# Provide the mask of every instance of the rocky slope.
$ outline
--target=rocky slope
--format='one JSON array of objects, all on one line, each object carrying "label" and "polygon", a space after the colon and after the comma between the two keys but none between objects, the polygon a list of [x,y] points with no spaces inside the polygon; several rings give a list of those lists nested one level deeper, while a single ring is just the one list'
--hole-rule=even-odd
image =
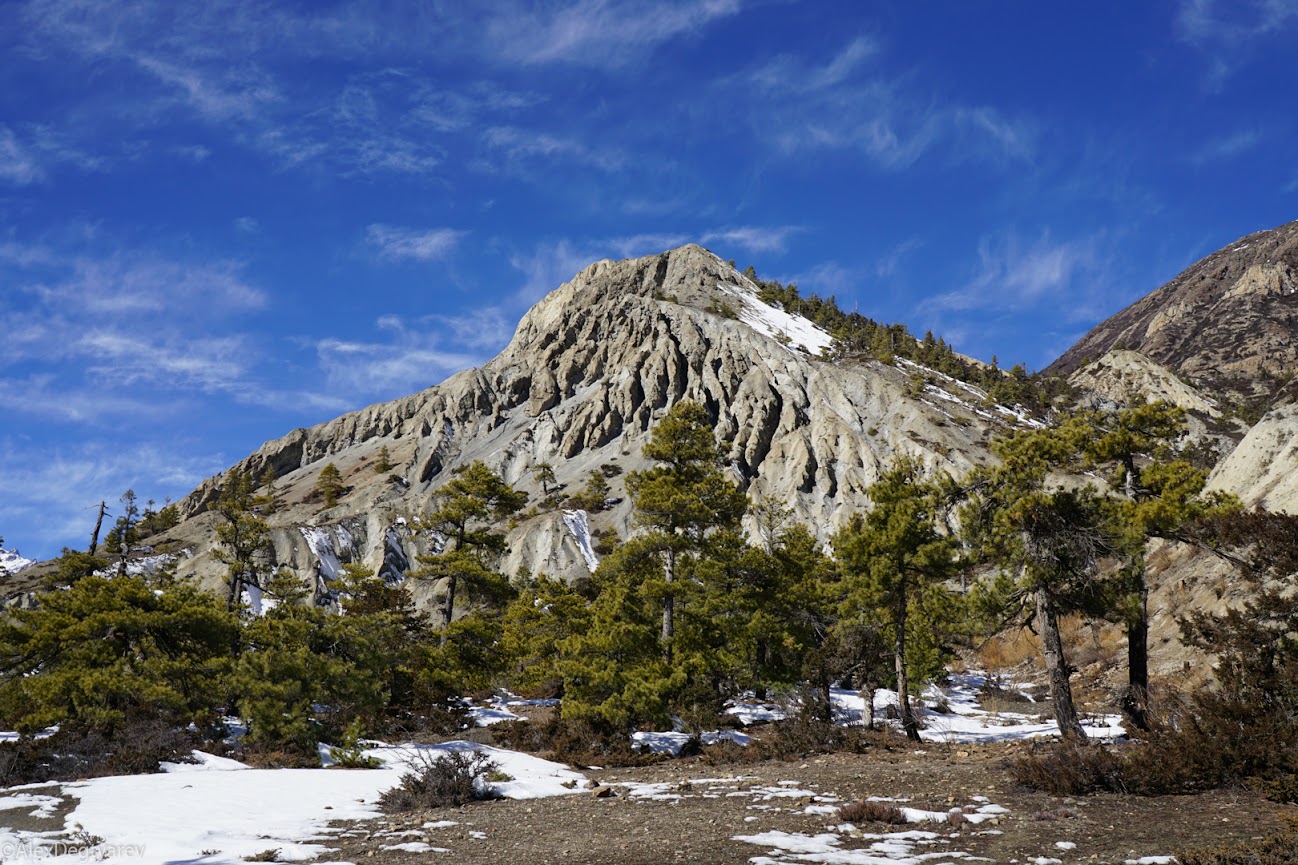
[{"label": "rocky slope", "polygon": [[[821,356],[832,340],[809,322],[758,301],[754,285],[711,253],[693,245],[642,259],[596,262],[546,297],[524,317],[509,345],[493,360],[410,397],[376,405],[269,442],[233,468],[261,477],[269,469],[285,506],[271,516],[276,561],[311,581],[332,576],[341,561],[361,561],[395,576],[438,539],[412,536],[407,521],[430,508],[436,492],[457,468],[480,459],[539,502],[543,494],[532,476],[536,465],[550,462],[566,492],[576,491],[594,469],[611,476],[612,498],[624,499],[623,473],[644,467],[640,454],[656,419],[678,400],[697,400],[716,418],[716,434],[729,448],[734,478],[756,499],[767,498],[789,506],[824,539],[865,501],[863,493],[890,460],[907,453],[934,471],[963,472],[988,459],[986,444],[995,429],[1023,421],[1007,408],[985,405],[982,392],[922,368]],[[612,530],[625,537],[633,528],[629,503],[622,499],[601,513],[546,511],[525,515],[511,530],[505,572],[581,577],[596,564],[588,533]],[[208,510],[223,483],[220,476],[208,480],[179,504],[186,519],[161,542],[187,552],[179,571],[216,584],[225,568],[212,555],[214,515]],[[312,492],[320,468],[333,462],[350,490],[335,507],[326,510]],[[376,455],[385,445],[397,467],[390,473],[375,472]],[[419,594],[435,593],[438,587],[418,584]]]},{"label": "rocky slope", "polygon": [[1179,374],[1215,390],[1249,394],[1262,376],[1292,372],[1298,364],[1298,220],[1274,229],[1251,234],[1191,266],[1167,284],[1101,323],[1049,367],[1046,372],[1068,374],[1117,347],[1133,350]]}]

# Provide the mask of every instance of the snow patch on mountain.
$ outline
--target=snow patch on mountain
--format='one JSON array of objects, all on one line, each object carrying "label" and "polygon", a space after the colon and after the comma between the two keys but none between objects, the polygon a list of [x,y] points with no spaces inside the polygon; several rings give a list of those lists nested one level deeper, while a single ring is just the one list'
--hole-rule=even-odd
[{"label": "snow patch on mountain", "polygon": [[35,564],[35,561],[22,557],[17,550],[6,550],[0,549],[0,573],[7,573],[12,574],[22,570]]},{"label": "snow patch on mountain", "polygon": [[562,521],[576,542],[588,568],[593,573],[598,568],[600,561],[593,549],[590,532],[588,516],[586,510],[563,510]]},{"label": "snow patch on mountain", "polygon": [[739,320],[760,333],[795,348],[800,348],[812,355],[821,354],[832,347],[834,340],[830,334],[807,319],[761,301],[753,288],[747,285],[741,286],[719,283],[716,288],[740,301],[741,306],[737,313]]},{"label": "snow patch on mountain", "polygon": [[354,547],[354,541],[349,531],[340,524],[330,528],[306,526],[300,527],[300,532],[306,540],[309,547],[320,563],[320,574],[326,580],[334,580],[341,571],[341,554],[345,552],[350,554]]}]

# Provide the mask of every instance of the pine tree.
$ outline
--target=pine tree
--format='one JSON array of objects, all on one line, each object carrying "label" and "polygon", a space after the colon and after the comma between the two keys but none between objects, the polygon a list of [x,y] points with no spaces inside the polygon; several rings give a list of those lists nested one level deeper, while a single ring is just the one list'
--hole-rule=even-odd
[{"label": "pine tree", "polygon": [[[844,618],[868,623],[880,620],[891,634],[901,722],[908,739],[920,740],[918,722],[909,703],[911,672],[916,672],[921,680],[937,674],[943,668],[944,654],[933,638],[942,632],[940,615],[952,606],[944,583],[955,571],[954,541],[937,532],[939,497],[937,485],[921,480],[921,467],[915,460],[903,459],[884,471],[877,482],[866,491],[874,506],[869,512],[857,516],[833,538],[839,565],[844,570],[847,593],[844,603]],[[926,617],[925,627],[912,627],[911,622]]]},{"label": "pine tree", "polygon": [[232,470],[226,478],[214,507],[221,520],[216,526],[219,545],[215,552],[216,557],[227,565],[227,608],[234,611],[237,607],[247,586],[262,588],[262,577],[273,571],[268,560],[273,552],[270,545],[269,526],[256,514],[257,500],[251,478],[241,471]]},{"label": "pine tree", "polygon": [[533,477],[542,487],[543,496],[550,496],[552,484],[557,490],[557,480],[553,465],[547,462],[543,462],[536,465],[533,470]]},{"label": "pine tree", "polygon": [[512,688],[520,693],[553,696],[561,695],[563,678],[558,666],[558,647],[561,642],[588,629],[590,614],[587,598],[563,581],[542,577],[521,588],[516,598],[508,606],[503,613],[501,647],[509,663],[508,677]]},{"label": "pine tree", "polygon": [[1112,501],[1112,517],[1123,563],[1119,574],[1113,613],[1125,626],[1128,638],[1128,686],[1121,702],[1128,719],[1141,730],[1148,727],[1149,678],[1148,667],[1149,598],[1145,554],[1150,539],[1187,542],[1187,526],[1215,514],[1226,514],[1238,508],[1238,502],[1220,494],[1202,496],[1208,471],[1193,465],[1185,451],[1185,410],[1165,402],[1134,405],[1114,412],[1089,411],[1076,413],[1061,426],[1060,434],[1068,438],[1075,449],[1079,469],[1105,476]]},{"label": "pine tree", "polygon": [[559,641],[558,669],[563,681],[562,715],[565,720],[589,723],[602,733],[622,735],[637,726],[657,728],[670,723],[672,697],[687,685],[688,667],[672,665],[665,659],[661,639],[662,598],[652,588],[660,584],[663,569],[659,547],[635,537],[606,557],[592,579],[597,596],[590,606],[588,624],[572,636]]},{"label": "pine tree", "polygon": [[1050,470],[1068,460],[1074,449],[1071,440],[1056,429],[1024,431],[993,444],[993,450],[1001,459],[1000,465],[976,474],[967,484],[976,494],[963,511],[960,522],[967,542],[1017,577],[1005,601],[1015,606],[1028,605],[1034,608],[1050,685],[1051,700],[1061,736],[1082,742],[1086,739],[1072,696],[1071,680],[1072,669],[1067,660],[1059,628],[1059,615],[1072,609],[1101,613],[1107,598],[1101,572],[1102,560],[1117,553],[1120,543],[1108,501],[1092,485],[1078,489],[1062,489],[1047,482]]},{"label": "pine tree", "polygon": [[379,449],[374,466],[375,473],[384,474],[393,470],[396,466],[392,461],[388,446],[385,444]]},{"label": "pine tree", "polygon": [[443,608],[443,628],[448,627],[453,622],[457,593],[463,591],[470,596],[481,595],[498,603],[507,599],[509,592],[508,579],[492,570],[505,548],[505,536],[495,526],[526,505],[527,494],[515,490],[481,461],[474,461],[437,492],[437,510],[416,521],[416,529],[435,531],[446,540],[445,551],[435,555],[417,557],[421,567],[410,575],[414,577],[447,581]]},{"label": "pine tree", "polygon": [[213,597],[186,583],[153,581],[141,576],[83,576],[66,587],[40,593],[33,609],[14,609],[0,624],[0,705],[4,722],[26,732],[58,723],[112,735],[129,719],[151,716],[179,726],[208,711],[224,691],[237,629],[236,621]]},{"label": "pine tree", "polygon": [[346,491],[340,471],[334,463],[330,462],[322,468],[317,478],[315,489],[321,496],[326,508],[331,508],[335,506]]},{"label": "pine tree", "polygon": [[643,455],[658,464],[645,471],[629,473],[626,483],[638,523],[648,530],[640,542],[657,550],[661,559],[663,584],[660,640],[664,656],[670,660],[674,628],[677,559],[699,552],[709,531],[737,528],[747,504],[744,494],[722,474],[723,455],[713,436],[711,423],[704,409],[694,402],[680,402],[656,425]]},{"label": "pine tree", "polygon": [[120,498],[123,509],[114,526],[110,531],[105,541],[105,550],[118,555],[118,575],[125,574],[127,560],[132,547],[139,542],[137,526],[140,516],[136,493],[129,488]]}]

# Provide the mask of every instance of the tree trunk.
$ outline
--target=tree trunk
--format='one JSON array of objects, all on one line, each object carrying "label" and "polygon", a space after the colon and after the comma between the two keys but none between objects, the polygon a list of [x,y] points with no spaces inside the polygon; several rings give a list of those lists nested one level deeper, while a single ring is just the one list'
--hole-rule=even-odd
[{"label": "tree trunk", "polygon": [[1071,671],[1066,661],[1058,623],[1058,614],[1053,597],[1045,587],[1036,589],[1035,598],[1039,630],[1042,638],[1054,715],[1063,738],[1085,743],[1087,737],[1081,725],[1073,699],[1070,682]]},{"label": "tree trunk", "polygon": [[863,719],[866,729],[873,730],[875,725],[876,720],[874,708],[874,696],[876,689],[875,684],[871,681],[867,681],[862,684],[860,691],[864,706]]},{"label": "tree trunk", "polygon": [[1138,609],[1134,615],[1130,616],[1127,625],[1128,647],[1129,683],[1121,704],[1125,714],[1136,729],[1149,730],[1148,615],[1148,587],[1141,573],[1138,590]]},{"label": "tree trunk", "polygon": [[[674,596],[669,588],[663,599],[663,607],[661,633],[660,640],[664,657],[670,662],[671,656],[671,644],[674,634]],[[670,586],[674,583],[675,549],[667,548],[664,569],[665,582]]]},{"label": "tree trunk", "polygon": [[96,521],[92,535],[89,551],[89,555],[93,557],[97,551],[98,542],[103,520],[106,512],[106,501],[101,501]]},{"label": "tree trunk", "polygon": [[448,576],[447,593],[444,605],[444,627],[441,633],[439,644],[445,645],[447,638],[447,632],[451,624],[453,618],[454,600],[457,587],[457,575],[453,572]]},{"label": "tree trunk", "polygon": [[229,577],[229,588],[227,598],[227,609],[232,612],[236,610],[239,599],[243,581],[240,575],[232,570]]},{"label": "tree trunk", "polygon": [[906,638],[906,607],[907,593],[904,578],[899,586],[896,619],[894,656],[897,683],[899,714],[905,734],[911,741],[920,741],[918,722],[909,704],[907,667],[905,658]]},{"label": "tree trunk", "polygon": [[754,667],[758,674],[758,681],[754,689],[754,695],[757,700],[766,700],[768,691],[764,683],[765,668],[768,662],[768,647],[766,638],[759,638],[756,642]]}]

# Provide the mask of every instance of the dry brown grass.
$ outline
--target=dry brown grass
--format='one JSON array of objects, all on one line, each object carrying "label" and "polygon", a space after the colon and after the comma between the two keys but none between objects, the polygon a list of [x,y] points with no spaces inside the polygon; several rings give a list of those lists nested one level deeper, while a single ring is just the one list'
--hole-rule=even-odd
[{"label": "dry brown grass", "polygon": [[893,825],[901,825],[908,822],[902,810],[897,806],[889,802],[870,800],[858,800],[840,807],[838,811],[839,819],[855,824],[864,823],[881,823]]},{"label": "dry brown grass", "polygon": [[1042,649],[1040,638],[1025,627],[1001,633],[990,638],[979,647],[976,654],[977,660],[982,669],[992,672],[1003,671],[1027,665],[1039,666]]}]

